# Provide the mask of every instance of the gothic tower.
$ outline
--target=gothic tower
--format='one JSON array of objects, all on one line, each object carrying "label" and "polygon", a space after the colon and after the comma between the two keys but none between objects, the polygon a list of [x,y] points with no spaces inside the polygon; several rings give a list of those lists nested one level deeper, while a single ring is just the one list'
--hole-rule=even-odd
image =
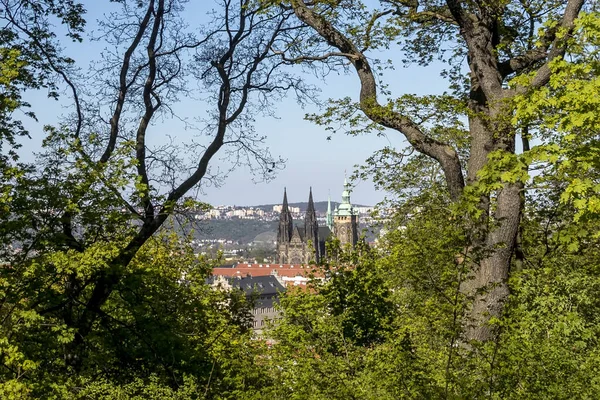
[{"label": "gothic tower", "polygon": [[293,221],[291,213],[289,210],[286,190],[284,187],[284,195],[281,213],[280,214],[277,241],[277,259],[279,263],[289,263],[288,254],[293,231]]},{"label": "gothic tower", "polygon": [[[310,188],[309,197],[305,219],[304,230],[305,234],[304,235],[307,246],[306,257],[304,261],[306,263],[314,259],[318,263],[320,260],[319,243],[318,230],[319,230],[317,218],[312,195],[312,188]],[[309,250],[314,248],[314,252]]]},{"label": "gothic tower", "polygon": [[329,194],[328,199],[327,209],[326,218],[326,226],[331,230],[329,231],[333,232],[333,214],[331,208],[331,199]]},{"label": "gothic tower", "polygon": [[344,190],[342,194],[342,203],[335,209],[333,220],[334,234],[336,238],[340,240],[342,247],[348,245],[355,246],[358,240],[358,216],[355,212],[350,201],[350,186],[346,179],[344,181]]}]

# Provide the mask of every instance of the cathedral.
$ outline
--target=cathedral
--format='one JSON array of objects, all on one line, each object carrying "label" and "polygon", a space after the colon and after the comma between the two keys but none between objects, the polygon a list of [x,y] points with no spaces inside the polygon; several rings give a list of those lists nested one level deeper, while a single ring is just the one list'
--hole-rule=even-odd
[{"label": "cathedral", "polygon": [[289,209],[286,190],[284,188],[284,195],[277,236],[277,262],[281,264],[307,264],[311,262],[319,263],[321,259],[325,257],[325,242],[332,235],[340,240],[342,246],[350,245],[354,246],[358,240],[358,216],[350,202],[350,186],[345,179],[342,201],[332,214],[331,207],[331,202],[329,198],[325,226],[320,227],[318,223],[311,189],[309,193],[309,198],[303,226],[294,225],[291,213]]}]

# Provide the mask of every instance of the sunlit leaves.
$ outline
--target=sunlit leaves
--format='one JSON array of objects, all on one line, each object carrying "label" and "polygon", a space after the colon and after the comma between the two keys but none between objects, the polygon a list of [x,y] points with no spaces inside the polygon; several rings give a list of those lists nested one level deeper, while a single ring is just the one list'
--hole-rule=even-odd
[{"label": "sunlit leaves", "polygon": [[[567,58],[555,60],[550,66],[552,73],[548,86],[516,98],[516,110],[513,118],[515,123],[535,126],[534,137],[540,144],[531,150],[536,152],[537,157],[532,157],[532,161],[537,161],[547,168],[536,180],[542,182],[546,179],[557,179],[566,183],[561,198],[561,202],[571,202],[578,211],[574,216],[575,220],[592,215],[597,215],[600,210],[600,179],[598,174],[600,166],[599,152],[600,148],[599,126],[600,102],[598,94],[600,90],[600,65],[598,57],[598,45],[600,41],[600,19],[597,13],[581,14],[577,22],[575,31],[569,39],[572,44],[570,53]],[[519,82],[530,78],[521,77]],[[538,157],[544,153],[547,157]]]}]

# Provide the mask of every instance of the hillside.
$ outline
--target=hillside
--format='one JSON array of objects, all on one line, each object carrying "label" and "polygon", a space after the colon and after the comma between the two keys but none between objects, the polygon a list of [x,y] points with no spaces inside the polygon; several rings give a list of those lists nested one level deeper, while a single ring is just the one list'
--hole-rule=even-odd
[{"label": "hillside", "polygon": [[[222,219],[218,220],[214,220],[194,221],[186,225],[185,232],[193,231],[193,237],[200,240],[207,239],[221,239],[230,240],[243,244],[247,244],[256,240],[261,241],[269,241],[276,240],[276,236],[278,228],[278,221],[266,221],[250,219],[234,219],[230,220]],[[368,231],[367,238],[369,241],[374,239],[374,234]],[[363,224],[359,224],[359,232],[368,227]],[[294,221],[296,225],[303,227],[303,220],[298,221]],[[171,226],[167,225],[167,229]],[[181,224],[178,229],[181,229]]]},{"label": "hillside", "polygon": [[[244,244],[250,243],[260,234],[267,232],[277,232],[278,221],[268,221],[249,219],[222,219],[218,220],[214,219],[212,220],[198,220],[188,221],[185,225],[179,224],[177,230],[183,229],[186,234],[193,230],[193,237],[200,240],[207,239],[221,239],[230,240]],[[169,228],[168,223],[165,227]]]}]

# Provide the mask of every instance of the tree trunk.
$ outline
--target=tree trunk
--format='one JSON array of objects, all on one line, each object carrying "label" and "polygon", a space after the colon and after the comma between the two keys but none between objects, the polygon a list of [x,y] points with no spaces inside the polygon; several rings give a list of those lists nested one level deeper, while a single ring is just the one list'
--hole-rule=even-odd
[{"label": "tree trunk", "polygon": [[523,185],[510,183],[505,185],[498,195],[496,206],[492,221],[495,225],[486,234],[482,256],[479,262],[473,263],[471,276],[462,284],[461,289],[473,302],[466,316],[464,336],[467,341],[485,341],[493,339],[495,335],[494,327],[489,323],[492,318],[499,318],[509,294],[508,281],[511,260],[518,231],[521,211],[520,193]]}]

